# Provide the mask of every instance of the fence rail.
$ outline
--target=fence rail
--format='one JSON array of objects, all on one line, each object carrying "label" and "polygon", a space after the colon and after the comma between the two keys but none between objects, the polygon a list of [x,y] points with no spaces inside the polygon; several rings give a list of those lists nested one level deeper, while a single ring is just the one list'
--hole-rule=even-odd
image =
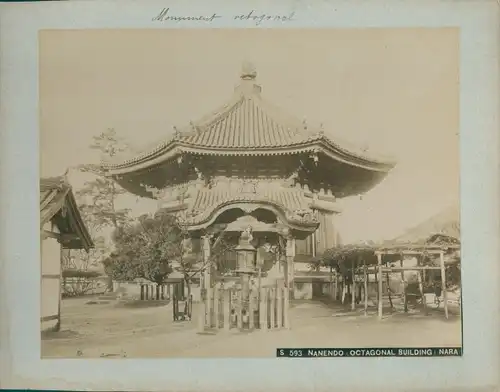
[{"label": "fence rail", "polygon": [[244,294],[242,290],[236,289],[224,289],[217,286],[207,291],[203,304],[203,309],[200,318],[199,330],[213,329],[230,331],[234,329],[245,330],[270,330],[284,328],[289,328],[289,318],[288,314],[289,304],[289,292],[285,287],[265,288],[251,290],[248,298],[244,298]]}]

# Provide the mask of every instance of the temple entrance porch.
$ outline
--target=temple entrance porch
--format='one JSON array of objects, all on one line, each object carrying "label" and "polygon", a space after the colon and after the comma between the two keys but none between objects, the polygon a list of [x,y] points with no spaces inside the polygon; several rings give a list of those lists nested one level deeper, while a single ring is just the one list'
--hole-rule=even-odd
[{"label": "temple entrance porch", "polygon": [[[288,312],[290,300],[294,293],[294,275],[295,239],[306,237],[311,234],[311,225],[304,229],[292,225],[283,218],[285,214],[264,204],[254,203],[237,203],[235,207],[225,209],[208,225],[201,231],[193,231],[193,237],[201,232],[203,261],[204,266],[201,278],[201,301],[204,307],[199,317],[198,332],[213,328],[228,330],[234,328],[249,330],[260,329],[290,328]],[[230,250],[226,250],[222,258],[215,261],[211,254],[222,240],[232,245]]]}]

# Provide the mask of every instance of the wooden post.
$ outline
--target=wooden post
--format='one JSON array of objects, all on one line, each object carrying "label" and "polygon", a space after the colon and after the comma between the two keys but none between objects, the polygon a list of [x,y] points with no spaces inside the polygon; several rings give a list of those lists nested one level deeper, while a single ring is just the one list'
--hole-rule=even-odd
[{"label": "wooden post", "polygon": [[283,325],[283,305],[282,292],[282,288],[278,287],[276,291],[277,291],[277,327],[282,329]]},{"label": "wooden post", "polygon": [[211,284],[211,272],[210,259],[211,253],[210,236],[206,235],[204,236],[203,237],[203,248],[204,278],[204,287],[207,291],[212,285]]},{"label": "wooden post", "polygon": [[206,320],[206,306],[207,298],[201,297],[200,300],[201,309],[200,309],[198,321],[198,332],[202,332],[205,330]]},{"label": "wooden post", "polygon": [[276,300],[276,291],[273,287],[269,290],[270,294],[270,329],[274,329],[275,327],[275,320]]},{"label": "wooden post", "polygon": [[248,311],[249,313],[248,317],[249,323],[249,327],[248,325],[249,330],[253,330],[255,327],[255,320],[254,315],[255,317],[254,310],[254,300],[255,296],[254,295],[254,291],[252,290],[249,295]]},{"label": "wooden post", "polygon": [[213,304],[214,314],[214,320],[215,328],[218,329],[220,328],[220,319],[219,321],[220,315],[220,310],[219,297],[220,291],[218,286],[215,286],[213,290],[214,306]]},{"label": "wooden post", "polygon": [[330,299],[333,299],[333,269],[330,265],[329,286],[329,295]]},{"label": "wooden post", "polygon": [[388,296],[391,309],[391,312],[393,308],[392,295],[391,297],[390,281],[389,272],[387,272],[386,275],[386,281]]},{"label": "wooden post", "polygon": [[223,323],[224,330],[228,331],[230,330],[231,322],[231,299],[230,292],[229,290],[225,290],[223,294]]},{"label": "wooden post", "polygon": [[214,289],[210,287],[207,291],[207,324],[209,328],[212,328],[213,324],[214,310]]},{"label": "wooden post", "polygon": [[440,253],[440,257],[441,277],[442,289],[444,306],[445,314],[446,319],[448,319],[448,300],[446,284],[446,273],[444,261],[444,253],[442,250]]},{"label": "wooden post", "polygon": [[381,320],[383,316],[383,288],[382,267],[382,255],[379,251],[377,254],[378,280],[378,294],[379,298],[378,305],[378,316],[379,320]]},{"label": "wooden post", "polygon": [[259,319],[260,329],[264,331],[267,331],[267,306],[266,289],[262,288],[260,289],[259,308]]},{"label": "wooden post", "polygon": [[[405,313],[408,312],[407,290],[407,285],[406,280],[404,275],[404,271],[402,269],[401,273],[401,277],[403,284],[403,291],[404,307],[404,311]],[[403,263],[404,255],[402,254],[400,255],[401,259],[400,261],[400,265],[403,269]]]},{"label": "wooden post", "polygon": [[334,282],[334,299],[337,300],[338,300],[338,276],[337,271],[335,271]]},{"label": "wooden post", "polygon": [[290,290],[289,297],[292,300],[294,296],[294,269],[295,247],[295,240],[292,236],[288,236],[286,240],[286,251],[287,273],[288,277],[287,278],[287,285],[289,292]]},{"label": "wooden post", "polygon": [[368,300],[368,281],[367,268],[365,262],[366,261],[362,261],[364,262],[364,315],[367,316]]},{"label": "wooden post", "polygon": [[418,282],[419,284],[419,289],[425,314],[426,316],[428,313],[426,299],[423,288],[422,275],[422,271],[417,271]]},{"label": "wooden post", "polygon": [[355,299],[356,293],[356,281],[355,283],[356,278],[355,274],[356,262],[353,262],[352,267],[352,285],[351,302],[352,300],[351,306],[351,310],[354,311],[356,307],[356,297]]},{"label": "wooden post", "polygon": [[291,326],[289,316],[289,296],[288,298],[289,293],[288,290],[284,290],[283,292],[284,298],[284,327],[287,329],[291,329]]}]

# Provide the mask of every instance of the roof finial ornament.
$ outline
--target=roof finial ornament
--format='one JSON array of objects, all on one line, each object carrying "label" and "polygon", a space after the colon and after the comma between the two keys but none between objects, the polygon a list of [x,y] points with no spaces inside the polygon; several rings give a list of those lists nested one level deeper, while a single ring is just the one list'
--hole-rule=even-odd
[{"label": "roof finial ornament", "polygon": [[324,125],[322,122],[320,125],[319,136],[324,136]]},{"label": "roof finial ornament", "polygon": [[255,80],[257,76],[257,72],[255,67],[254,64],[248,61],[244,61],[242,65],[242,69],[240,77],[244,80]]}]

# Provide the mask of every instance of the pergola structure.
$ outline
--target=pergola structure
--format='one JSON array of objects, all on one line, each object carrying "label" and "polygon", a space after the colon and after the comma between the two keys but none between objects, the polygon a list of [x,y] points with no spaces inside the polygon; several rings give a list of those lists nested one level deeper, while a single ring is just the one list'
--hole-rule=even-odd
[{"label": "pergola structure", "polygon": [[[448,319],[448,302],[446,284],[445,261],[445,255],[451,252],[460,252],[460,245],[456,244],[440,245],[426,245],[416,246],[396,244],[396,245],[382,247],[376,251],[377,261],[376,273],[378,273],[378,289],[379,293],[378,312],[378,318],[382,319],[383,315],[382,290],[383,272],[389,273],[396,272],[401,272],[404,281],[404,271],[417,271],[418,275],[420,295],[424,299],[423,280],[421,273],[431,270],[439,270],[441,277],[441,283],[444,300],[444,310],[446,319]],[[382,263],[383,257],[389,255],[393,256],[395,255],[400,257],[401,267],[383,267]],[[420,264],[422,256],[430,256],[439,257],[439,266],[425,266]],[[403,266],[403,260],[405,256],[412,256],[417,258],[418,266],[406,267]],[[365,310],[367,305],[365,295]],[[426,305],[425,300],[423,300],[424,308]]]},{"label": "pergola structure", "polygon": [[[383,318],[383,289],[384,273],[389,281],[389,274],[401,272],[401,281],[406,283],[404,275],[405,271],[416,271],[418,280],[420,295],[424,300],[424,284],[426,271],[440,271],[445,317],[448,318],[448,302],[446,286],[445,259],[450,257],[455,258],[460,258],[460,244],[458,239],[450,236],[439,234],[430,235],[426,240],[410,243],[394,242],[383,245],[351,245],[330,249],[323,257],[322,264],[332,266],[336,264],[344,276],[352,277],[352,310],[355,310],[356,282],[355,276],[363,273],[364,310],[367,315],[368,301],[368,277],[373,274],[377,285],[377,302],[379,320]],[[422,262],[424,258],[434,258],[439,259],[439,265],[424,265]],[[409,257],[417,260],[417,266],[404,266],[404,260]],[[337,299],[338,274],[335,274],[335,299]],[[405,311],[407,311],[407,294],[405,289],[403,293],[405,302]],[[399,261],[400,266],[388,266],[387,264],[394,264]],[[425,299],[422,304],[427,312]],[[344,280],[344,290],[347,288]]]},{"label": "pergola structure", "polygon": [[[192,252],[202,252],[205,260],[209,260],[217,233],[223,232],[236,244],[245,236],[251,235],[250,245],[258,250],[270,243],[275,246],[282,239],[286,248],[284,278],[293,298],[295,254],[307,254],[310,259],[336,244],[337,235],[335,216],[340,212],[337,202],[338,198],[362,194],[377,185],[395,165],[391,160],[369,157],[366,151],[346,147],[326,136],[322,127],[315,128],[300,120],[279,110],[262,97],[261,88],[256,82],[257,73],[251,65],[245,63],[232,98],[217,110],[183,127],[174,127],[173,135],[153,148],[133,157],[120,159],[114,162],[103,162],[100,169],[124,188],[135,195],[156,199],[159,207],[180,217],[190,235]],[[203,286],[207,289],[214,285],[213,268],[206,268]],[[241,270],[242,265],[239,260],[234,270]],[[244,268],[255,269],[256,261]],[[259,252],[252,252],[257,259]]]}]

